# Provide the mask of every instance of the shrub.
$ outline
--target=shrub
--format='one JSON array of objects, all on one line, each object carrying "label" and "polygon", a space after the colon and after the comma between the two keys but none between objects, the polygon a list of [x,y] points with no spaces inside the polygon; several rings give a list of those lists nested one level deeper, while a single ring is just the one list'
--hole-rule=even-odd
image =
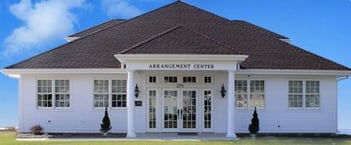
[{"label": "shrub", "polygon": [[35,135],[41,135],[43,130],[43,128],[39,125],[34,125],[34,126],[30,128],[32,129],[30,129],[32,134]]},{"label": "shrub", "polygon": [[102,124],[100,125],[101,127],[100,131],[106,135],[108,131],[112,129],[112,128],[110,124],[110,120],[108,114],[107,107],[105,107],[105,114],[102,121]]},{"label": "shrub", "polygon": [[253,114],[253,118],[251,120],[251,124],[249,126],[248,130],[249,130],[251,134],[257,134],[259,130],[259,121],[256,109],[256,106]]}]

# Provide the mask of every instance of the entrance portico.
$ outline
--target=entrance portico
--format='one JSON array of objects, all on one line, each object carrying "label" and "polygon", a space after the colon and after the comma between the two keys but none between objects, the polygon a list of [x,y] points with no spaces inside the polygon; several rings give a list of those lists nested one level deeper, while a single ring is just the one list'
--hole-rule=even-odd
[{"label": "entrance portico", "polygon": [[[227,93],[223,99],[226,97],[227,107],[227,127],[226,136],[229,138],[236,138],[235,132],[234,119],[235,110],[234,107],[234,88],[235,72],[242,61],[243,61],[248,57],[245,55],[178,55],[150,54],[146,55],[142,54],[117,54],[114,56],[118,59],[128,72],[127,87],[127,137],[136,137],[134,126],[135,126],[135,121],[134,117],[135,113],[135,91],[134,89],[136,84],[134,78],[135,72],[141,71],[145,72],[149,71],[156,72],[183,72],[181,76],[186,76],[187,72],[192,72],[196,71],[201,72],[223,71],[227,73],[227,82],[222,82],[226,87]],[[147,111],[150,107],[150,102],[154,101],[153,103],[159,104],[150,109],[160,110],[160,111],[151,112],[159,115],[154,115],[154,117],[159,116],[159,123],[161,124],[156,131],[161,132],[202,132],[207,129],[199,126],[213,121],[206,122],[206,111],[212,109],[209,107],[217,107],[209,105],[211,99],[209,94],[221,87],[216,85],[208,85],[205,87],[198,84],[188,85],[185,86],[181,83],[178,82],[173,85],[164,85],[156,86],[152,89],[144,90],[149,98]],[[172,81],[172,79],[176,79],[179,77],[173,75],[173,78],[163,77],[168,81]],[[189,78],[183,77],[183,82],[185,78],[191,80],[195,78]],[[149,88],[146,86],[140,86],[144,88]],[[151,126],[148,121],[147,126]],[[151,96],[155,93],[155,97]],[[215,116],[210,114],[207,116]],[[150,115],[147,116],[150,120]],[[153,131],[151,129],[147,131]]]}]

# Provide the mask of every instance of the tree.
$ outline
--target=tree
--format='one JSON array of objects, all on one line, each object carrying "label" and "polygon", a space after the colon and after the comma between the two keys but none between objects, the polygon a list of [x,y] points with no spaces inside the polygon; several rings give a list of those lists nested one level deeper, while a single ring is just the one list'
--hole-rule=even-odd
[{"label": "tree", "polygon": [[253,114],[253,118],[251,120],[251,124],[249,126],[248,130],[249,130],[251,134],[257,134],[259,130],[259,121],[257,113],[256,106]]},{"label": "tree", "polygon": [[105,114],[103,118],[100,131],[105,135],[103,136],[106,136],[108,132],[108,131],[112,129],[110,122],[110,120],[108,114],[107,107],[105,107]]}]

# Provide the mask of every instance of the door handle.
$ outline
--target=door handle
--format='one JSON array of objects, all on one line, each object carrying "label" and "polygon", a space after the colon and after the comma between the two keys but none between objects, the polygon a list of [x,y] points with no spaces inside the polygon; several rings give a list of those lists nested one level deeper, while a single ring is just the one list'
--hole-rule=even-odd
[{"label": "door handle", "polygon": [[181,109],[181,118],[183,115],[183,109]]},{"label": "door handle", "polygon": [[177,109],[177,119],[181,118],[178,116],[180,116],[179,113],[179,109]]}]

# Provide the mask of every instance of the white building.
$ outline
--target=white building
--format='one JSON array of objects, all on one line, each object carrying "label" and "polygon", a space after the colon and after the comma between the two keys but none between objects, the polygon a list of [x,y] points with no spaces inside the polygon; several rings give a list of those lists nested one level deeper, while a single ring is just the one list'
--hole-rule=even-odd
[{"label": "white building", "polygon": [[104,107],[108,106],[112,127],[111,132],[126,132],[128,137],[135,137],[136,133],[159,132],[202,132],[226,133],[227,137],[236,137],[235,133],[247,133],[254,107],[257,106],[260,123],[260,132],[271,133],[335,133],[337,129],[337,83],[351,74],[351,69],[287,43],[288,38],[244,21],[229,20],[178,1],[168,5],[128,20],[113,20],[67,37],[70,42],[44,53],[7,67],[1,71],[5,74],[19,79],[19,107],[18,124],[19,132],[29,132],[32,126],[39,124],[48,132],[99,132],[101,120],[104,114]]}]

